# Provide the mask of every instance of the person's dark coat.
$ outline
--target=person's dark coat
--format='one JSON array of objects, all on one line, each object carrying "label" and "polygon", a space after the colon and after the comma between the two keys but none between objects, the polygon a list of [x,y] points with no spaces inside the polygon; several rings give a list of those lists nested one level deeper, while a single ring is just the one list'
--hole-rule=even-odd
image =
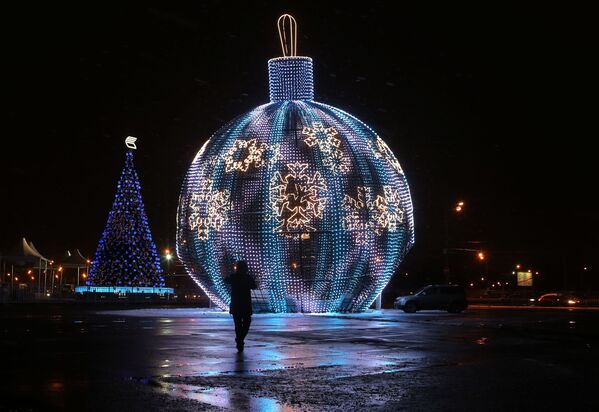
[{"label": "person's dark coat", "polygon": [[233,315],[252,315],[251,289],[256,289],[257,286],[253,277],[247,274],[234,274],[229,275],[225,280],[225,282],[231,285],[231,301],[229,313]]}]

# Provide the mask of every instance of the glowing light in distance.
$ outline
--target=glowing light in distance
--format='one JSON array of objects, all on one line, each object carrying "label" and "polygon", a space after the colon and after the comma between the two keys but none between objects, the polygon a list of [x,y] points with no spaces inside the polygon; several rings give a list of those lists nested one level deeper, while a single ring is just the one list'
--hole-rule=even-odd
[{"label": "glowing light in distance", "polygon": [[137,149],[135,142],[136,142],[137,138],[132,136],[128,136],[125,140],[126,147],[133,150]]}]

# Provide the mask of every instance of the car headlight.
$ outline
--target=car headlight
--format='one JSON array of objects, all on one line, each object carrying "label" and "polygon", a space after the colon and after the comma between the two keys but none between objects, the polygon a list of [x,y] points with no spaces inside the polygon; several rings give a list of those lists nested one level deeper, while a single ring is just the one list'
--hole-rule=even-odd
[{"label": "car headlight", "polygon": [[567,303],[570,305],[573,305],[577,303],[577,301],[572,299],[568,299]]}]

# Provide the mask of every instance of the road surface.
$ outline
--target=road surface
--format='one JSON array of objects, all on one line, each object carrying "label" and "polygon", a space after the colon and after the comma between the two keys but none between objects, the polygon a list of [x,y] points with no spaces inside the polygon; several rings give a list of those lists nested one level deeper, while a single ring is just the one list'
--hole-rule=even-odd
[{"label": "road surface", "polygon": [[348,315],[255,315],[243,355],[236,354],[232,320],[228,314],[198,309],[165,309],[101,310],[91,305],[37,305],[5,305],[0,313],[2,332],[0,347],[3,359],[0,410],[117,410],[121,411],[184,410],[254,410],[258,411],[367,410],[379,411],[404,410],[599,410],[599,398],[595,382],[599,357],[599,315],[597,311],[475,308],[458,315],[432,311],[409,314],[394,310]]}]

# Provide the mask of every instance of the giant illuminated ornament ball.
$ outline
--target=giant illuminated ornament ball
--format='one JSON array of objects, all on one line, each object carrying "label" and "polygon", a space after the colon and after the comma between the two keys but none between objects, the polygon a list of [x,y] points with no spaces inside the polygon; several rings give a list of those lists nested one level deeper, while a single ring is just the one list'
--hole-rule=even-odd
[{"label": "giant illuminated ornament ball", "polygon": [[219,307],[226,309],[230,301],[230,292],[223,280],[232,270],[234,261],[245,259],[259,287],[252,297],[263,310],[275,312],[299,312],[360,311],[367,309],[388,282],[414,241],[414,224],[408,183],[398,160],[384,141],[374,130],[347,112],[315,100],[312,58],[296,56],[296,23],[290,15],[283,15],[278,22],[284,57],[268,60],[270,102],[260,106],[226,124],[204,143],[192,163],[183,184],[178,210],[177,251],[189,274]]}]

